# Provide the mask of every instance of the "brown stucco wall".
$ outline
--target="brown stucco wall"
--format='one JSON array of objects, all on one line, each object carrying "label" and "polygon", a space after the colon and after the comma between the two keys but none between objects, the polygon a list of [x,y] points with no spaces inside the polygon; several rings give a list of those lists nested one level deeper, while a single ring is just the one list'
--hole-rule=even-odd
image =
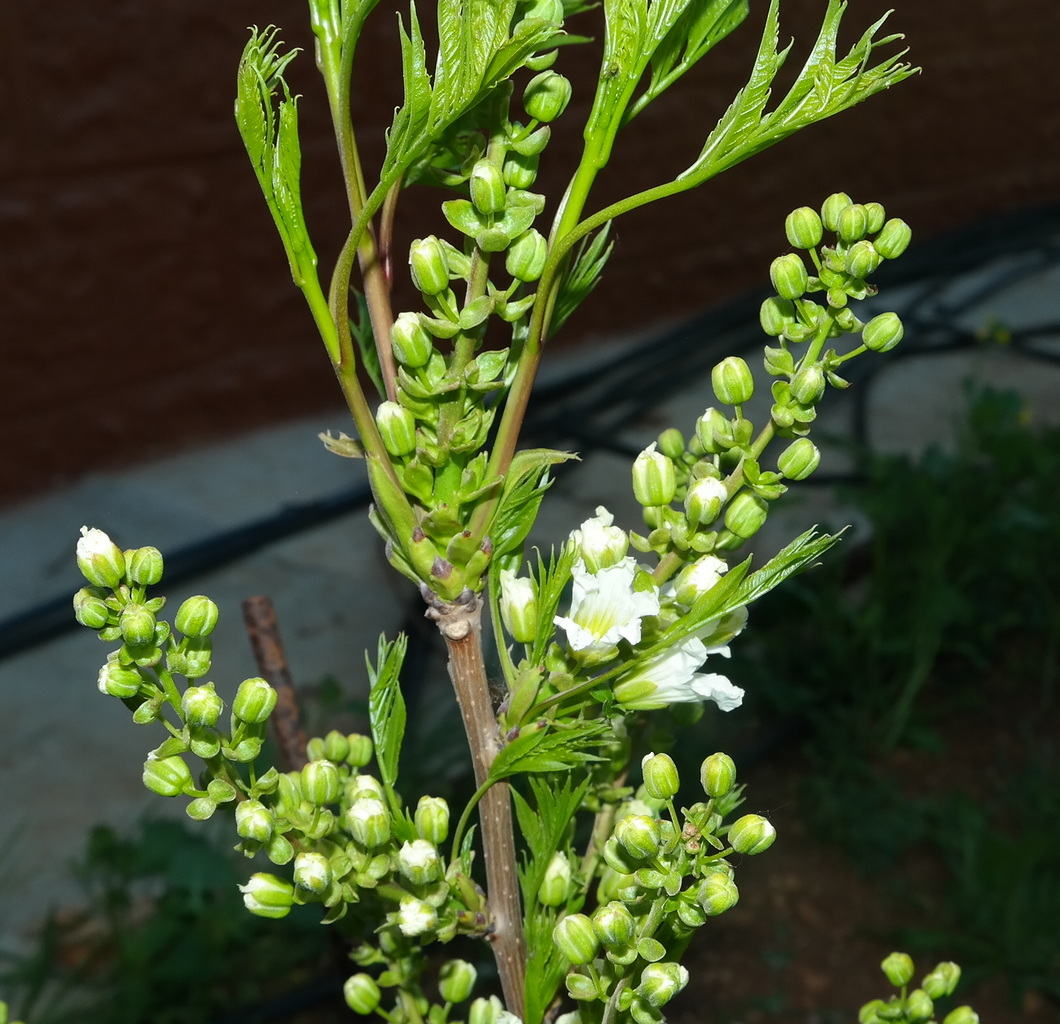
[{"label": "brown stucco wall", "polygon": [[[234,70],[249,24],[280,23],[288,43],[310,46],[303,4],[276,0],[126,0],[104,4],[8,0],[0,8],[0,286],[2,371],[0,502],[14,501],[84,474],[337,404],[337,392],[246,161],[230,115]],[[783,250],[782,217],[790,209],[842,188],[858,199],[881,201],[926,237],[993,211],[1060,199],[1060,121],[1054,41],[1060,31],[1060,7],[1050,0],[1003,4],[974,0],[898,0],[892,27],[903,32],[924,75],[755,159],[696,193],[633,214],[619,224],[618,245],[606,283],[570,324],[568,342],[600,339],[681,317],[764,281],[769,258]],[[750,22],[681,86],[645,112],[600,182],[600,199],[651,185],[686,163],[746,72],[765,5],[755,2]],[[343,209],[319,87],[308,55],[290,75],[301,102],[310,226],[325,268],[343,234]],[[373,83],[394,56],[394,17],[379,9],[362,53],[356,116],[368,167],[378,161],[385,122],[399,99],[395,82]],[[823,0],[784,0],[782,36],[800,35],[791,63],[800,63]],[[546,180],[561,182],[571,166],[585,94],[564,121],[576,137],[549,147]],[[559,68],[586,83],[596,74],[595,56],[572,48]],[[847,18],[853,36],[887,5],[853,0]],[[417,207],[406,204],[397,228],[406,244]]]}]

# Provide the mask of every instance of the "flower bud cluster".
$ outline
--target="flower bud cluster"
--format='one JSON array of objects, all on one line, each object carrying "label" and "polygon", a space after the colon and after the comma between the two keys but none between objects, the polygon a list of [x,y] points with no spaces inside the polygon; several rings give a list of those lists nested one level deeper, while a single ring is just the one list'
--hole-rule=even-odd
[{"label": "flower bud cluster", "polygon": [[[886,1024],[891,1021],[900,1024],[936,1024],[935,1001],[952,995],[959,981],[961,972],[957,963],[941,962],[923,978],[919,988],[909,988],[915,976],[914,963],[907,953],[895,952],[884,958],[881,968],[888,981],[901,992],[888,1000],[876,999],[864,1005],[858,1015],[859,1024]],[[971,1007],[964,1005],[951,1011],[942,1019],[942,1024],[977,1024],[979,1017]]]}]

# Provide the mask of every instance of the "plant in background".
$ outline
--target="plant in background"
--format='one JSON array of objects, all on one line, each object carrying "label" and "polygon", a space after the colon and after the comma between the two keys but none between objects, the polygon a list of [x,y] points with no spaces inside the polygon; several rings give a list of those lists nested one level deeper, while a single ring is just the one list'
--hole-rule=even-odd
[{"label": "plant in background", "polygon": [[[809,530],[757,569],[732,555],[763,526],[771,502],[815,470],[820,456],[809,436],[820,400],[850,358],[895,347],[903,327],[893,312],[861,322],[852,303],[876,292],[870,279],[882,261],[900,256],[911,236],[904,222],[842,193],[791,213],[785,225],[790,250],[771,264],[774,295],[761,308],[773,407],[758,426],[745,413],[756,383],[743,359],[728,357],[711,374],[715,401],[688,431],[667,430],[632,464],[632,491],[645,512],[640,531],[619,527],[603,507],[552,552],[524,565],[524,543],[563,451],[518,449],[519,431],[544,345],[595,285],[610,253],[607,228],[615,216],[698,185],[802,128],[843,110],[914,73],[898,53],[878,59],[880,19],[843,55],[835,49],[844,3],[829,0],[810,57],[772,108],[771,86],[791,47],[778,50],[779,4],[771,3],[751,73],[691,164],[655,187],[592,210],[592,191],[622,128],[745,20],[742,0],[634,0],[604,4],[600,71],[578,162],[546,225],[547,197],[532,190],[555,123],[568,107],[572,85],[555,67],[580,37],[566,34],[565,21],[588,10],[575,0],[440,0],[433,75],[415,6],[400,26],[404,102],[395,115],[375,185],[365,176],[350,115],[356,44],[375,3],[310,0],[317,64],[327,88],[352,225],[325,290],[300,200],[297,106],[284,77],[294,53],[283,53],[276,28],[253,31],[239,67],[236,116],[250,159],[350,410],[357,435],[323,438],[331,451],[365,459],[374,497],[371,516],[392,565],[418,587],[448,649],[450,674],[468,738],[477,790],[458,814],[430,793],[406,801],[398,787],[406,712],[398,680],[407,640],[382,641],[369,671],[371,737],[329,732],[284,770],[258,762],[278,692],[264,677],[243,680],[229,706],[207,678],[217,607],[202,595],[184,602],[171,625],[159,617],[165,598],[148,595],[162,576],[162,557],[154,548],[122,550],[99,530],[84,529],[76,557],[89,585],[74,598],[77,619],[117,646],[99,674],[99,688],[125,701],[137,723],[157,723],[169,734],[144,763],[144,785],[163,796],[188,798],[193,819],[231,810],[243,853],[272,862],[242,886],[246,907],[262,917],[283,918],[295,904],[318,904],[322,918],[350,938],[356,970],[345,983],[349,1006],[396,1023],[550,1021],[567,1005],[571,1021],[656,1023],[689,979],[680,957],[695,932],[736,903],[738,859],[767,850],[775,831],[759,814],[734,815],[743,799],[732,759],[720,752],[702,760],[698,791],[684,804],[674,761],[640,747],[652,710],[709,700],[731,711],[744,693],[717,670],[754,600],[815,560],[838,539]],[[393,311],[394,211],[404,188],[441,185],[448,236],[424,235],[408,246],[408,269],[422,308]],[[493,950],[504,1000],[476,994],[476,966],[460,958],[429,957],[430,946],[461,936],[484,939]],[[488,600],[506,692],[495,705],[484,669],[481,610]],[[376,385],[378,401],[364,392],[362,368]]]}]

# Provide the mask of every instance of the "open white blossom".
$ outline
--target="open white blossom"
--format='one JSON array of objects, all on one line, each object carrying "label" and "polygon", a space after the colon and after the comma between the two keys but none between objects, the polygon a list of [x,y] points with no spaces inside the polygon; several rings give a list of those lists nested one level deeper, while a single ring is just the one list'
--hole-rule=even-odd
[{"label": "open white blossom", "polygon": [[629,545],[629,538],[625,531],[613,525],[613,515],[603,506],[597,506],[596,516],[583,522],[580,528],[571,532],[570,543],[577,549],[586,568],[593,574],[603,568],[617,564],[626,556]]},{"label": "open white blossom", "polygon": [[641,640],[641,620],[645,616],[658,614],[660,608],[659,595],[656,589],[634,592],[633,585],[636,567],[633,557],[626,557],[620,562],[591,573],[580,559],[572,568],[573,594],[569,617],[557,616],[554,622],[565,630],[571,650],[599,661],[614,653],[620,640],[635,644]]},{"label": "open white blossom", "polygon": [[722,711],[731,711],[742,703],[744,691],[732,684],[726,676],[715,673],[701,673],[697,671],[710,653],[729,655],[728,647],[720,647],[709,651],[697,637],[688,637],[671,648],[641,663],[620,678],[614,689],[615,698],[628,710],[646,710],[660,708],[673,704],[713,700]]}]

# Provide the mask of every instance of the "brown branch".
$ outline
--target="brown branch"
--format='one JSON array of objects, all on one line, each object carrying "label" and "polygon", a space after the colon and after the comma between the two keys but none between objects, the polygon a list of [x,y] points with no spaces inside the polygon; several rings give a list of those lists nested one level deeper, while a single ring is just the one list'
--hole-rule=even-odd
[{"label": "brown branch", "polygon": [[[498,968],[507,1010],[523,1018],[526,956],[509,788],[507,782],[498,782],[487,791],[479,803],[480,824],[487,881],[487,899],[493,922],[489,936]],[[450,604],[440,602],[428,593],[429,608],[426,614],[436,623],[448,649],[450,674],[470,745],[477,787],[485,782],[494,759],[501,748],[499,729],[492,705],[482,652],[481,618],[482,602],[470,591],[466,589],[458,600]]]},{"label": "brown branch", "polygon": [[307,740],[301,724],[298,703],[280,636],[274,606],[269,596],[261,595],[244,599],[242,606],[247,631],[260,674],[277,692],[277,704],[271,718],[283,765],[288,770],[300,770],[307,762],[305,751]]}]

